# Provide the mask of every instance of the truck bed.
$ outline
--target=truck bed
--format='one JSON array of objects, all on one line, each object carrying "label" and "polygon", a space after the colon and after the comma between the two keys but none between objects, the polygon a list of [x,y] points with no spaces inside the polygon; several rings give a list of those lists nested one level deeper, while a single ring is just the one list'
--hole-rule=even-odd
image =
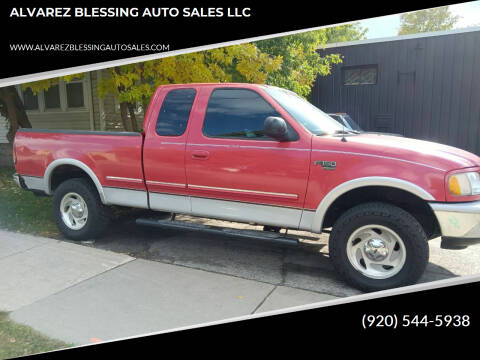
[{"label": "truck bed", "polygon": [[[112,132],[65,130],[19,129],[16,135],[14,146],[14,154],[17,172],[25,179],[28,187],[28,181],[39,183],[43,180],[44,192],[50,194],[52,185],[48,183],[49,173],[49,168],[53,168],[54,163],[58,167],[58,160],[65,163],[64,170],[68,166],[79,162],[84,165],[94,173],[105,193],[105,203],[114,204],[108,198],[112,199],[119,194],[107,194],[116,190],[129,189],[146,191],[142,166],[142,154],[143,134],[133,132]],[[145,194],[145,207],[146,205],[146,193]]]}]

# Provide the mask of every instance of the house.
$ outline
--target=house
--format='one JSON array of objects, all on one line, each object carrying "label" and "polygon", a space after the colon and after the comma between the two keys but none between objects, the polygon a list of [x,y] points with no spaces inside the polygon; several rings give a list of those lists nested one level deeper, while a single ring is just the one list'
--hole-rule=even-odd
[{"label": "house", "polygon": [[[120,114],[120,105],[113,95],[108,95],[104,98],[99,97],[97,91],[98,82],[103,77],[108,75],[107,70],[100,70],[85,73],[84,77],[67,82],[62,81],[45,91],[41,91],[34,95],[31,89],[22,90],[22,86],[17,84],[17,89],[25,107],[29,119],[33,128],[46,129],[102,130],[113,131],[123,130]],[[143,109],[138,105],[136,111],[139,128],[143,125]]]},{"label": "house", "polygon": [[457,30],[407,35],[390,38],[363,40],[327,45],[325,49],[318,51],[322,54],[341,54],[344,62],[334,67],[331,74],[317,79],[312,92],[311,102],[328,113],[347,112],[364,130],[397,133],[410,137],[434,141],[465,149],[480,155],[480,27]]}]

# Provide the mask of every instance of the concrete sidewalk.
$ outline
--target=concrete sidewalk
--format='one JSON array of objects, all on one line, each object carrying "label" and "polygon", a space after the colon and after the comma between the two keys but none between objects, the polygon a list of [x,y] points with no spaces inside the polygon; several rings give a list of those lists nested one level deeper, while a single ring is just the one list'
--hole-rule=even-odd
[{"label": "concrete sidewalk", "polygon": [[0,230],[0,311],[10,311],[12,320],[32,327],[48,336],[79,345],[97,341],[137,335],[261,312],[333,299],[333,296],[282,286],[181,266],[139,259],[126,255],[56,240],[9,232]]}]

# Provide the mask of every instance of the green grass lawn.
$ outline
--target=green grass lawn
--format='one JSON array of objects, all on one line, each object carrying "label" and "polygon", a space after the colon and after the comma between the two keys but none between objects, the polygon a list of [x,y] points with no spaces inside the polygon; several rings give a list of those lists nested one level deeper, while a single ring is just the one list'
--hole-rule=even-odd
[{"label": "green grass lawn", "polygon": [[22,356],[74,346],[71,344],[67,344],[63,342],[49,338],[26,326],[18,324],[9,320],[8,313],[0,312],[0,359],[5,359]]},{"label": "green grass lawn", "polygon": [[8,168],[0,168],[0,228],[18,232],[57,238],[61,236],[53,220],[51,205],[52,201],[51,197],[37,197],[31,192],[20,189],[14,182],[12,178],[15,170]]}]

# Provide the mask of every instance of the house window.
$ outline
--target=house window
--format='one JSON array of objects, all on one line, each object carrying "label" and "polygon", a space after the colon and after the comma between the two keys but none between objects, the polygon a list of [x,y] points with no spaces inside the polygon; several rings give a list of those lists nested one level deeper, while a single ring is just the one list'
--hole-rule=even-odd
[{"label": "house window", "polygon": [[30,88],[29,88],[24,91],[23,92],[23,96],[24,106],[26,110],[38,110],[39,108],[38,96],[36,93],[35,96]]},{"label": "house window", "polygon": [[60,109],[61,106],[60,101],[60,96],[59,85],[54,85],[44,92],[45,110],[54,109]]},{"label": "house window", "polygon": [[47,90],[43,90],[34,95],[31,89],[22,90],[22,86],[18,84],[17,89],[27,111],[49,112],[50,111],[56,112],[61,111],[83,111],[87,110],[86,97],[86,81],[84,77],[83,79],[75,79],[70,82],[59,81],[58,84],[50,86]]},{"label": "house window", "polygon": [[373,85],[377,83],[377,79],[378,65],[364,65],[362,66],[351,66],[342,68],[343,72],[343,81],[344,85],[352,86],[359,85]]},{"label": "house window", "polygon": [[76,82],[71,82],[66,84],[66,86],[67,104],[68,108],[80,108],[84,107],[84,95],[83,82],[75,81]]}]

